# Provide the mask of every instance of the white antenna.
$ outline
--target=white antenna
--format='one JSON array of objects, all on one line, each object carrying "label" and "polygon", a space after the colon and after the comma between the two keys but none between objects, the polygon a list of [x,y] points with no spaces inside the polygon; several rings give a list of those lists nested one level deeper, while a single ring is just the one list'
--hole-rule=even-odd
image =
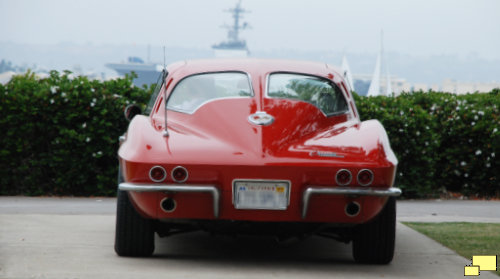
[{"label": "white antenna", "polygon": [[163,63],[164,61],[163,66],[164,66],[163,69],[166,70],[166,49],[164,45],[163,48],[163,52],[164,56],[163,59],[164,57],[163,61],[164,59]]},{"label": "white antenna", "polygon": [[[166,87],[164,90],[164,101],[165,105],[164,118],[164,125],[165,129],[163,133],[164,138],[165,137],[169,137],[169,135],[167,127],[167,102]],[[164,62],[164,64],[162,74],[162,87],[165,82],[166,78],[168,74],[166,70],[166,53],[165,46],[163,46]]]}]

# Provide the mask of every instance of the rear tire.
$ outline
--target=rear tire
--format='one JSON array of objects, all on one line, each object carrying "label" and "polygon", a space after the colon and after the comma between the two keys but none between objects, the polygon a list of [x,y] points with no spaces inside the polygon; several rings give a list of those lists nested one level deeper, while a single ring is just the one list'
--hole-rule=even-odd
[{"label": "rear tire", "polygon": [[390,197],[385,206],[378,216],[368,223],[360,225],[356,228],[353,241],[353,254],[355,261],[359,263],[378,264],[387,264],[391,262],[393,258],[395,245],[396,208],[396,201],[395,197]]},{"label": "rear tire", "polygon": [[[152,256],[154,249],[154,221],[149,219],[143,218],[135,209],[130,200],[127,192],[125,191],[118,190],[117,199],[116,227],[115,234],[115,252],[120,256],[141,257]],[[120,173],[118,182],[122,182],[123,180]]]}]

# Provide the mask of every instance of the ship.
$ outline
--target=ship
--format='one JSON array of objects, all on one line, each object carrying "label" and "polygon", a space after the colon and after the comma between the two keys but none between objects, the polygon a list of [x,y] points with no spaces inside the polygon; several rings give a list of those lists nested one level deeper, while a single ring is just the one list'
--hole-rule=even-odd
[{"label": "ship", "polygon": [[[246,22],[242,23],[243,14],[249,12],[241,7],[241,0],[232,8],[225,11],[232,14],[233,20],[233,25],[222,25],[223,28],[228,29],[227,36],[227,40],[213,45],[214,55],[216,58],[237,57],[249,57],[249,51],[245,40],[239,38],[240,31],[250,28]],[[105,66],[114,70],[122,76],[134,72],[137,76],[133,81],[133,85],[141,87],[144,85],[148,86],[156,82],[163,69],[162,65],[154,63],[144,62],[140,57],[128,57],[128,61],[124,63],[108,63]]]},{"label": "ship", "polygon": [[233,25],[223,25],[222,27],[228,30],[227,33],[227,40],[220,43],[212,46],[214,53],[215,57],[219,58],[232,57],[248,57],[250,53],[245,40],[239,38],[240,31],[247,29],[250,27],[247,22],[240,23],[244,13],[250,12],[241,7],[241,0],[235,5],[235,7],[225,11],[232,14],[233,20]]},{"label": "ship", "polygon": [[156,81],[163,70],[163,66],[155,63],[145,63],[141,58],[137,57],[128,57],[128,63],[109,63],[105,65],[105,66],[114,70],[119,74],[123,76],[127,74],[131,74],[132,71],[138,76],[133,79],[133,85],[141,87],[144,85],[148,86]]}]

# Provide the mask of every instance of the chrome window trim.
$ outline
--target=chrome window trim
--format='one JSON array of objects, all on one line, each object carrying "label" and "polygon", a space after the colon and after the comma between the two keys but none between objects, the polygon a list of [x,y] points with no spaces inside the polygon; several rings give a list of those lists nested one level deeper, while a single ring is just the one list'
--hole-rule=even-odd
[{"label": "chrome window trim", "polygon": [[[168,95],[165,101],[165,110],[168,110],[191,115],[195,113],[201,107],[210,102],[218,100],[231,99],[242,99],[251,98],[255,97],[255,93],[253,88],[252,79],[251,75],[248,72],[236,70],[230,70],[226,71],[213,71],[201,72],[189,75],[184,77],[177,82],[175,84]],[[220,73],[238,73],[246,75],[249,85],[251,96],[240,96],[224,97],[212,99],[204,102],[198,106],[192,111],[185,110],[173,108],[168,108],[168,102],[172,95],[175,91],[176,87],[184,80],[190,77],[199,75],[212,74],[217,74]]]}]

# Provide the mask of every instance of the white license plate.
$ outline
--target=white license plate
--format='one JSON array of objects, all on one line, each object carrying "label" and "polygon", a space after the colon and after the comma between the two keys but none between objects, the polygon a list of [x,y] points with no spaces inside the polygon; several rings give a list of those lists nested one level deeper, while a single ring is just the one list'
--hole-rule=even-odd
[{"label": "white license plate", "polygon": [[255,181],[247,180],[235,180],[233,183],[233,192],[234,204],[237,209],[257,209],[280,210],[285,210],[289,203],[290,183],[287,181],[270,181],[262,180]]}]

